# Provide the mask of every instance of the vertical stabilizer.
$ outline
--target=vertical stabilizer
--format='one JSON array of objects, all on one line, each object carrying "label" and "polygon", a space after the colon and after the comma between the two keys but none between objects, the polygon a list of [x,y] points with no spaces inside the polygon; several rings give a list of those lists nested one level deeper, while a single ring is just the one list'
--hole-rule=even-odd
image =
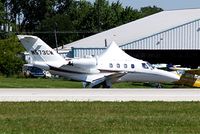
[{"label": "vertical stabilizer", "polygon": [[61,56],[54,50],[47,45],[46,43],[36,36],[26,35],[18,35],[18,37],[22,44],[33,59],[33,62],[44,62],[48,64],[55,63],[59,66],[59,64],[61,65],[65,63],[65,59]]}]

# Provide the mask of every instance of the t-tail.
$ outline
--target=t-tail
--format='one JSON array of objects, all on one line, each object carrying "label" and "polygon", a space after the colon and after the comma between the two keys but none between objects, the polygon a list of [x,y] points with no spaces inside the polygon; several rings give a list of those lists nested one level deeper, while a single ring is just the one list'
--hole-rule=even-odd
[{"label": "t-tail", "polygon": [[47,45],[46,43],[36,36],[26,35],[19,35],[17,36],[22,44],[25,48],[28,53],[29,53],[33,60],[33,64],[38,67],[48,70],[49,68],[49,66],[60,67],[64,64],[66,64],[66,63],[65,59],[61,56],[54,50]]}]

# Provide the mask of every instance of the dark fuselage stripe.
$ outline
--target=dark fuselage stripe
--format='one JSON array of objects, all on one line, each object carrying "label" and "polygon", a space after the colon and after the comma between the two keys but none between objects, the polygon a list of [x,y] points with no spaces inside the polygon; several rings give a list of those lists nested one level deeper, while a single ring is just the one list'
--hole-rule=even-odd
[{"label": "dark fuselage stripe", "polygon": [[[73,73],[78,74],[82,72],[77,72],[63,69],[50,66],[49,66],[51,71],[55,71],[69,73]],[[86,72],[85,74],[87,74]]]}]

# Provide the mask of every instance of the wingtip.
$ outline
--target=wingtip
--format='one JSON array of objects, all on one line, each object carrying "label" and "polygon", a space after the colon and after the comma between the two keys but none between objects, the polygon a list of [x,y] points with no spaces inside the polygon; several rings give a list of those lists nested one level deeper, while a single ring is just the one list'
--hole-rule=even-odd
[{"label": "wingtip", "polygon": [[18,39],[20,40],[25,37],[22,35],[17,35]]},{"label": "wingtip", "polygon": [[27,37],[38,38],[36,36],[28,35],[17,35],[18,39],[20,40]]}]

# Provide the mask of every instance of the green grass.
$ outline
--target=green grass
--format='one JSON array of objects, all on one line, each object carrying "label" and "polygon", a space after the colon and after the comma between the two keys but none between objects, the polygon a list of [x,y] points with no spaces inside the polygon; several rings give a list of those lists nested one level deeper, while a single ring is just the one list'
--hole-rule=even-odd
[{"label": "green grass", "polygon": [[116,134],[127,133],[167,133],[165,134],[174,133],[187,134],[196,133],[200,133],[200,102],[177,102],[175,103],[161,102],[103,102],[105,103],[100,102],[32,102],[28,103],[0,103],[0,133],[8,134],[13,133],[22,133],[26,134],[28,133],[45,134],[60,133],[58,134],[71,133],[81,133],[85,134],[106,133],[110,134],[112,133]]},{"label": "green grass", "polygon": [[[60,133],[58,134],[71,133],[96,134],[105,133],[111,134],[132,133],[178,133],[182,134],[195,133],[200,133],[200,102],[189,102],[191,103],[183,102],[172,103],[162,102],[91,102],[26,102],[22,103],[0,102],[0,133],[8,134],[13,133],[22,133],[26,134],[28,133],[45,134]],[[7,78],[0,76],[0,87],[9,88],[17,87],[18,88],[81,88],[82,84],[79,82],[66,81],[62,79],[44,79],[40,78],[36,79],[16,78]],[[114,84],[114,88],[142,88],[150,86],[142,83],[123,83]],[[163,86],[170,87],[175,85],[166,84]]]},{"label": "green grass", "polygon": [[7,78],[2,76],[0,76],[0,88],[80,88],[82,87],[82,83],[78,82],[71,81],[67,81],[62,79],[52,79],[36,78],[19,78],[11,77]]},{"label": "green grass", "polygon": [[[62,79],[53,79],[35,78],[26,78],[6,77],[0,76],[0,88],[82,88],[82,84],[81,82],[69,81]],[[126,82],[122,82],[124,83],[114,83],[112,87],[115,88],[151,88],[155,86],[153,86],[148,84],[140,83]],[[166,88],[180,87],[181,86],[176,86],[172,84],[162,84],[163,87]]]}]

